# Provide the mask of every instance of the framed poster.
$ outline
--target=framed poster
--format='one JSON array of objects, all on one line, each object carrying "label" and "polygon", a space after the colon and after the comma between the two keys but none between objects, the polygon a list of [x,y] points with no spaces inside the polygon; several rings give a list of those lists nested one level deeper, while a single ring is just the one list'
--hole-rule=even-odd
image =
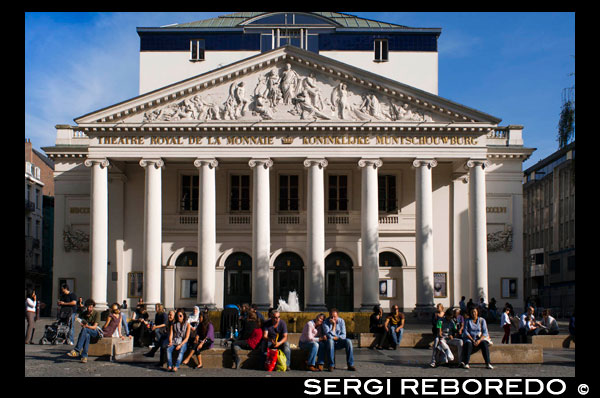
[{"label": "framed poster", "polygon": [[182,279],[181,282],[182,282],[181,289],[181,298],[183,299],[192,298],[196,298],[197,296],[197,281],[196,279],[192,280],[188,279]]},{"label": "framed poster", "polygon": [[517,288],[518,282],[517,278],[501,278],[501,298],[505,298],[509,299],[518,297]]},{"label": "framed poster", "polygon": [[141,298],[143,291],[143,272],[132,272],[128,274],[128,298]]},{"label": "framed poster", "polygon": [[445,298],[448,296],[447,291],[447,272],[434,272],[434,298]]},{"label": "framed poster", "polygon": [[394,279],[380,279],[379,282],[379,295],[381,299],[385,299],[396,298],[396,280]]}]

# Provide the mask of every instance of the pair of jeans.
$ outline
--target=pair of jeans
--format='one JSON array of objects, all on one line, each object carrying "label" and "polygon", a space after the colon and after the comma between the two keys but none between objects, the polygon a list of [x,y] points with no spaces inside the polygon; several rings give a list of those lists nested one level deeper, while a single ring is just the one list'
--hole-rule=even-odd
[{"label": "pair of jeans", "polygon": [[325,350],[328,355],[329,361],[329,366],[335,366],[335,350],[344,349],[346,350],[346,357],[347,365],[354,366],[353,349],[352,341],[348,339],[343,339],[339,338],[338,340],[329,339],[326,341]]},{"label": "pair of jeans", "polygon": [[308,357],[307,361],[309,366],[315,366],[316,362],[321,365],[324,364],[325,342],[323,341],[315,342],[311,341],[309,342],[299,342],[299,348],[304,351],[308,351]]},{"label": "pair of jeans", "polygon": [[83,328],[82,329],[79,335],[77,343],[74,349],[79,352],[82,358],[87,357],[88,355],[88,351],[91,338],[95,338],[99,337],[99,333],[97,329]]},{"label": "pair of jeans", "polygon": [[129,330],[128,325],[125,318],[127,317],[123,316],[121,318],[121,325],[124,337],[125,336],[129,336]]},{"label": "pair of jeans", "polygon": [[75,325],[76,321],[75,320],[77,316],[77,312],[76,311],[72,311],[74,312],[71,315],[71,324],[68,338],[70,342],[74,342],[74,335]]},{"label": "pair of jeans", "polygon": [[404,330],[403,328],[399,328],[398,326],[390,326],[389,331],[389,333],[391,337],[394,348],[398,347],[399,346],[403,336]]},{"label": "pair of jeans", "polygon": [[[448,340],[447,341],[445,337],[441,337],[437,336],[434,341],[431,362],[436,364],[436,355],[440,359],[442,363],[446,363],[453,360],[455,358],[451,352],[449,345],[447,344]],[[438,353],[438,351],[439,350],[442,352]]]},{"label": "pair of jeans", "polygon": [[[174,367],[179,368],[180,366],[187,348],[187,342],[182,345],[180,350],[179,351],[177,359]],[[167,361],[168,367],[173,367],[173,352],[176,348],[176,347],[175,343],[167,348]]]},{"label": "pair of jeans", "polygon": [[464,360],[462,361],[466,364],[469,364],[471,354],[477,350],[481,349],[484,360],[486,364],[490,364],[489,347],[489,343],[485,340],[481,340],[478,346],[474,346],[473,342],[468,339],[464,339],[463,352],[463,356]]}]

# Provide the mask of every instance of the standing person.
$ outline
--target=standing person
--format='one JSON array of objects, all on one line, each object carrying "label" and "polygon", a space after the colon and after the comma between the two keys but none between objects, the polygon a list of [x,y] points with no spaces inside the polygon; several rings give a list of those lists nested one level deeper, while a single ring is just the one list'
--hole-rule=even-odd
[{"label": "standing person", "polygon": [[501,342],[503,344],[509,344],[510,342],[510,336],[511,326],[512,324],[510,318],[510,309],[507,305],[507,307],[505,307],[503,312],[501,316],[501,320],[500,322],[502,327],[504,331],[504,335]]},{"label": "standing person", "polygon": [[323,332],[327,337],[326,353],[327,353],[329,361],[329,371],[333,371],[335,368],[335,350],[342,349],[346,350],[347,369],[351,371],[355,371],[352,340],[346,338],[346,332],[345,321],[339,317],[338,311],[335,307],[329,310],[329,318],[326,319],[323,324]]},{"label": "standing person", "polygon": [[467,311],[467,306],[465,302],[465,296],[463,296],[462,295],[461,300],[459,303],[460,310],[464,313]]},{"label": "standing person", "polygon": [[[177,371],[183,359],[186,350],[191,328],[187,322],[187,317],[185,312],[182,308],[176,309],[175,321],[171,326],[167,351],[167,355],[168,371],[178,372]],[[178,351],[178,356],[175,365],[173,367],[173,351]]]},{"label": "standing person", "polygon": [[538,335],[555,335],[559,334],[559,327],[557,322],[555,318],[550,315],[550,309],[545,309],[542,313],[543,318],[541,324],[541,328],[540,326]]},{"label": "standing person", "polygon": [[81,355],[81,362],[86,363],[87,361],[89,344],[97,341],[102,335],[102,330],[99,326],[100,317],[100,313],[94,309],[95,305],[95,300],[89,299],[85,301],[84,305],[86,309],[77,319],[80,320],[81,325],[81,329],[75,349],[66,354],[70,357],[74,358]]},{"label": "standing person", "polygon": [[263,332],[261,326],[262,324],[258,318],[255,311],[249,311],[242,334],[240,339],[233,342],[231,346],[231,350],[235,369],[239,369],[241,360],[239,354],[239,349],[252,350],[257,348],[263,336]]},{"label": "standing person", "polygon": [[[430,367],[434,367],[439,366],[440,362],[445,364],[454,359],[454,357],[447,343],[448,341],[453,340],[456,333],[457,327],[453,317],[453,312],[449,309],[445,312],[445,316],[438,329],[438,334],[435,338],[433,346],[433,350]],[[439,356],[439,361],[435,359]]]},{"label": "standing person", "polygon": [[290,370],[291,352],[288,340],[287,324],[280,317],[280,312],[275,309],[270,314],[270,319],[263,324],[263,335],[262,350],[266,359],[267,348],[276,349],[282,349],[286,357],[286,367],[288,371]]},{"label": "standing person", "polygon": [[471,353],[481,348],[482,353],[487,369],[494,369],[490,362],[489,349],[489,344],[488,340],[489,336],[487,326],[485,319],[479,316],[477,308],[472,308],[469,314],[469,318],[466,322],[462,337],[464,343],[462,355],[464,359],[460,364],[460,367],[468,369]]},{"label": "standing person", "polygon": [[65,342],[65,344],[72,345],[74,344],[74,331],[75,325],[74,325],[77,314],[76,308],[78,299],[74,293],[69,290],[68,284],[64,283],[61,286],[61,294],[58,302],[58,306],[68,308],[71,310],[71,324],[68,338]]},{"label": "standing person", "polygon": [[300,349],[309,352],[307,362],[307,369],[310,371],[320,371],[324,364],[325,344],[327,337],[323,334],[322,325],[325,319],[325,314],[321,313],[313,320],[307,322],[303,329],[299,342]]},{"label": "standing person", "polygon": [[33,335],[35,327],[37,304],[36,291],[32,288],[28,288],[27,291],[25,306],[25,317],[27,321],[27,330],[25,338],[25,344],[34,344],[33,339]]},{"label": "standing person", "polygon": [[214,336],[214,327],[210,320],[207,312],[199,313],[198,320],[198,324],[195,335],[190,348],[189,353],[183,362],[183,364],[187,364],[193,355],[196,354],[197,363],[196,369],[200,369],[203,368],[201,352],[212,348],[215,337]]},{"label": "standing person", "polygon": [[385,326],[385,322],[383,314],[383,310],[379,304],[373,307],[373,312],[370,317],[369,331],[375,334],[375,348],[381,350],[383,349],[383,345],[387,336],[387,334]]},{"label": "standing person", "polygon": [[385,327],[386,332],[390,335],[393,347],[389,347],[396,350],[402,340],[404,329],[405,315],[399,311],[399,305],[394,305],[390,314],[386,319],[384,327]]}]

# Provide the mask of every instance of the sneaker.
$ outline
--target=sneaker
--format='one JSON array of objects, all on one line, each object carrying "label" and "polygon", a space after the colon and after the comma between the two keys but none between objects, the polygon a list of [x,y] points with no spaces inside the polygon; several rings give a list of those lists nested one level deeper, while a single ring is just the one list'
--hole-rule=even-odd
[{"label": "sneaker", "polygon": [[489,369],[494,369],[492,365],[488,363],[487,365],[486,363],[486,368]]},{"label": "sneaker", "polygon": [[81,359],[81,363],[87,363],[87,357],[82,357]]},{"label": "sneaker", "polygon": [[69,352],[66,355],[70,357],[77,357],[79,356],[79,352],[75,351],[77,350],[73,350]]}]

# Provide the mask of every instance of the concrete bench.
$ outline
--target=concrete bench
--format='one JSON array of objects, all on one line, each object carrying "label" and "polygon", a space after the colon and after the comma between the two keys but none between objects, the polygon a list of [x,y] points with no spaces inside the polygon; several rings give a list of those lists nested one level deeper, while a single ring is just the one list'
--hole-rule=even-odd
[{"label": "concrete bench", "polygon": [[[411,332],[405,331],[401,341],[399,347],[422,348],[426,348],[430,347],[434,340],[433,334],[429,333]],[[360,348],[375,348],[375,333],[360,333],[358,341]],[[389,344],[386,338],[386,342],[383,344],[385,349]]]},{"label": "concrete bench", "polygon": [[[518,344],[494,344],[489,346],[490,356],[490,362],[493,364],[520,364],[543,363],[543,348],[538,346]],[[484,364],[483,355],[481,354],[481,350],[478,350],[471,354],[470,361],[471,364]],[[457,364],[459,356],[458,353],[458,347],[454,345],[450,345],[451,352],[454,356],[454,360],[449,363],[451,364]]]},{"label": "concrete bench", "polygon": [[133,338],[121,340],[119,337],[104,337],[96,343],[89,345],[88,356],[101,357],[107,356],[112,359],[117,358],[126,354],[133,353]]},{"label": "concrete bench", "polygon": [[539,335],[527,336],[527,343],[528,343],[545,348],[553,349],[564,348],[575,348],[575,341],[571,335],[562,335]]}]

